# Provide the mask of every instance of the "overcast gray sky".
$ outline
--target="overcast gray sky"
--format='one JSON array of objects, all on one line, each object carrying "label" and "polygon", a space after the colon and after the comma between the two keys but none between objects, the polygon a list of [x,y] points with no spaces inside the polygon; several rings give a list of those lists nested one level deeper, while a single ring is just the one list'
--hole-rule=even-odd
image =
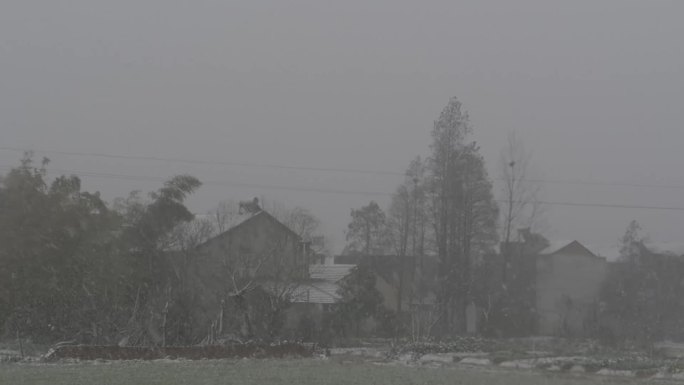
[{"label": "overcast gray sky", "polygon": [[[258,195],[284,204],[306,206],[321,219],[338,252],[342,248],[350,209],[374,199],[386,207],[390,195],[334,194],[322,190],[392,193],[402,176],[239,166],[234,163],[403,172],[412,157],[429,154],[431,124],[451,96],[457,96],[468,111],[493,178],[499,175],[498,160],[508,132],[514,130],[532,152],[535,175],[542,179],[610,183],[614,185],[544,184],[545,201],[684,207],[684,182],[684,136],[681,114],[684,98],[684,1],[408,1],[390,0],[342,1],[174,1],[170,0],[66,1],[0,0],[0,147],[0,173],[17,164],[21,154],[6,148],[30,148],[51,158],[55,173],[80,172],[87,190],[100,190],[108,200],[132,190],[152,190],[173,173],[189,172],[208,182],[189,202],[193,212],[206,212],[223,199],[247,199]],[[545,210],[549,238],[605,245],[615,242],[631,219],[638,219],[655,241],[670,242],[682,239],[684,211],[550,206]],[[55,152],[92,153],[202,160],[214,163],[190,163],[71,155]],[[657,185],[662,187],[629,187],[619,183]]]}]

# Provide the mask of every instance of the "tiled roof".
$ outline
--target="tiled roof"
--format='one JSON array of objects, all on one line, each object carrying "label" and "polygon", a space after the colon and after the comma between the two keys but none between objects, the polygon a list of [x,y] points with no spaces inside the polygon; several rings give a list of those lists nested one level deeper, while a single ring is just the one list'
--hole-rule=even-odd
[{"label": "tiled roof", "polygon": [[315,282],[301,285],[294,290],[293,297],[293,302],[300,303],[307,303],[330,304],[334,303],[341,298],[337,293],[339,286],[337,283],[331,282]]},{"label": "tiled roof", "polygon": [[293,301],[297,303],[306,303],[329,304],[335,303],[340,298],[338,291],[340,287],[339,282],[351,272],[355,265],[311,265],[309,268],[311,281],[300,285],[295,290],[293,294]]},{"label": "tiled roof", "polygon": [[310,265],[309,270],[311,279],[316,280],[331,282],[337,282],[351,273],[351,271],[356,265],[324,265]]}]

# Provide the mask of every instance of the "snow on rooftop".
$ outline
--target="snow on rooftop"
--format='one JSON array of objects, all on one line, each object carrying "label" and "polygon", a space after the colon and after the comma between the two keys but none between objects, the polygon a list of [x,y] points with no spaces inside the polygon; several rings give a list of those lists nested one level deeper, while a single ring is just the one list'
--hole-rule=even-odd
[{"label": "snow on rooftop", "polygon": [[[674,241],[666,242],[650,242],[646,241],[645,246],[654,253],[678,256],[684,256],[684,242],[678,242]],[[618,260],[620,256],[620,250],[622,247],[618,241],[607,244],[600,244],[587,246],[587,248],[599,256],[604,257],[610,262]]]},{"label": "snow on rooftop", "polygon": [[310,277],[315,280],[318,280],[330,282],[336,282],[349,275],[351,271],[356,265],[348,264],[327,265],[324,264],[320,265],[312,265],[309,267]]},{"label": "snow on rooftop", "polygon": [[549,244],[549,246],[539,252],[539,254],[545,255],[552,254],[556,252],[574,241],[570,240],[570,241],[566,240],[555,240],[551,241],[550,239]]},{"label": "snow on rooftop", "polygon": [[338,291],[340,287],[339,281],[348,275],[356,265],[311,265],[309,268],[312,281],[308,283],[298,286],[293,294],[293,301],[299,303],[306,303],[329,304],[335,303],[340,298]]}]

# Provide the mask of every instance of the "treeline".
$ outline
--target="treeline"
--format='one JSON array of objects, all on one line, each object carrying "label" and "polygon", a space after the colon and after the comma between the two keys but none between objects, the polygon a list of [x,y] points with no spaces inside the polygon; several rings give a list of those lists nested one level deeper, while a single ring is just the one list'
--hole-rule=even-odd
[{"label": "treeline", "polygon": [[488,330],[492,333],[523,334],[530,331],[530,316],[533,304],[529,297],[533,278],[522,274],[510,274],[508,270],[517,269],[499,255],[500,219],[504,222],[504,257],[509,257],[510,245],[521,240],[511,234],[515,226],[530,228],[534,215],[534,194],[521,183],[527,163],[524,152],[517,141],[511,140],[510,150],[502,155],[503,175],[506,182],[506,197],[501,211],[494,194],[492,180],[488,174],[485,161],[476,142],[472,139],[473,129],[468,115],[457,98],[451,98],[434,122],[431,133],[432,143],[428,157],[416,157],[407,168],[404,181],[398,186],[387,209],[383,210],[375,201],[352,211],[347,233],[347,246],[343,254],[372,256],[391,255],[396,257],[396,291],[397,331],[422,337],[457,334],[467,332],[469,308],[477,308],[474,315],[482,330]]},{"label": "treeline", "polygon": [[[433,124],[431,152],[426,158],[417,157],[407,167],[404,181],[397,188],[388,207],[384,210],[376,201],[352,210],[344,254],[362,257],[394,256],[394,264],[379,266],[361,263],[358,279],[369,277],[368,270],[387,273],[396,293],[393,316],[378,304],[377,296],[368,285],[342,291],[349,309],[356,293],[358,314],[375,314],[376,319],[391,320],[388,331],[418,338],[446,336],[467,332],[468,324],[477,324],[477,332],[493,336],[519,336],[535,334],[537,318],[535,286],[537,254],[548,246],[549,242],[535,230],[540,211],[537,195],[540,189],[527,179],[528,156],[514,137],[510,137],[501,159],[502,196],[495,201],[492,183],[477,144],[470,139],[473,131],[468,115],[457,98],[452,98]],[[654,252],[638,234],[638,224],[633,222],[623,239],[620,260],[609,262],[602,290],[587,326],[586,336],[609,342],[633,341],[642,344],[667,338],[684,339],[684,258],[680,255]]]},{"label": "treeline", "polygon": [[[188,314],[189,293],[183,291],[169,259],[163,256],[173,229],[192,220],[194,216],[184,205],[184,199],[201,185],[196,178],[186,175],[175,176],[147,196],[134,193],[109,205],[96,193],[82,191],[81,182],[77,176],[61,176],[48,183],[47,176],[48,159],[36,165],[30,153],[26,154],[19,165],[4,176],[0,188],[0,324],[4,335],[29,337],[38,342],[65,340],[104,344],[121,343],[143,343],[153,337],[156,329],[169,328],[183,329],[183,314]],[[182,339],[183,332],[172,334]]]},{"label": "treeline", "polygon": [[[0,326],[4,336],[25,336],[42,343],[66,340],[97,344],[189,344],[217,341],[233,333],[241,338],[279,338],[297,284],[285,269],[271,264],[285,290],[275,297],[272,276],[270,287],[258,287],[254,265],[270,264],[268,256],[231,268],[221,294],[195,284],[203,279],[189,276],[196,246],[231,227],[238,216],[238,208],[224,201],[210,217],[196,218],[183,203],[202,184],[190,175],[177,175],[146,196],[136,192],[108,204],[97,193],[83,192],[78,176],[60,176],[49,182],[47,175],[48,159],[36,164],[31,154],[26,154],[19,164],[0,179]],[[375,202],[351,211],[345,255],[394,256],[393,263],[378,267],[364,262],[342,283],[341,298],[323,324],[334,335],[358,334],[363,318],[374,318],[386,336],[408,336],[419,339],[464,334],[476,320],[478,332],[494,336],[517,336],[535,333],[535,257],[549,242],[534,231],[534,219],[538,214],[535,190],[525,183],[526,156],[511,142],[501,161],[505,198],[497,200],[478,145],[471,139],[473,128],[459,101],[453,97],[433,124],[431,154],[412,160],[386,211]],[[621,260],[611,265],[596,313],[596,337],[617,341],[633,337],[642,342],[662,338],[683,337],[684,298],[684,264],[679,257],[654,253],[644,245],[635,222],[625,237]],[[305,209],[288,210],[274,204],[266,210],[311,244],[313,254],[326,255],[325,239],[319,234],[319,221]],[[388,307],[375,288],[378,271],[384,271],[395,288],[396,300]],[[311,332],[310,320],[303,317],[300,329]],[[199,309],[203,301],[212,296],[212,309]]]},{"label": "treeline", "polygon": [[[206,270],[220,261],[200,249],[206,241],[243,221],[238,202],[228,200],[220,202],[217,207],[206,215],[193,215],[184,204],[187,197],[200,187],[201,182],[191,175],[179,175],[171,178],[158,189],[145,195],[135,191],[110,203],[103,201],[99,194],[83,191],[78,176],[62,176],[49,180],[47,158],[37,165],[30,153],[0,180],[0,337],[29,338],[36,342],[74,341],[87,344],[156,345],[181,345],[219,342],[225,340],[280,340],[285,317],[284,310],[290,306],[302,273],[301,266],[287,266],[278,257],[285,252],[276,238],[262,244],[263,253],[239,255],[221,255],[221,265],[209,274]],[[320,221],[308,210],[300,207],[288,208],[274,202],[262,203],[263,207],[307,243],[312,257],[326,254],[326,239],[320,232]],[[260,280],[267,270],[276,272],[265,286]]]},{"label": "treeline", "polygon": [[616,262],[609,264],[609,272],[602,293],[598,337],[608,343],[620,345],[625,342],[635,343],[645,347],[652,347],[653,342],[669,339],[680,341],[684,339],[684,257],[673,253],[655,252],[648,247],[648,241],[640,235],[640,225],[634,220],[629,226],[623,238],[619,258]]},{"label": "treeline", "polygon": [[[62,176],[48,184],[46,174],[47,161],[35,166],[30,155],[3,178],[0,190],[0,321],[6,333],[26,335],[45,340],[74,339],[96,343],[161,343],[194,342],[207,330],[197,331],[191,307],[198,292],[187,285],[187,279],[166,253],[169,249],[188,250],[214,232],[226,230],[231,214],[230,210],[216,210],[214,226],[208,226],[206,221],[193,221],[193,216],[183,204],[186,197],[201,185],[191,176],[176,176],[147,196],[134,193],[109,205],[98,195],[82,191],[79,178]],[[431,311],[416,314],[422,324],[446,334],[466,332],[467,309],[472,303],[483,309],[505,308],[503,301],[510,285],[489,279],[501,267],[488,264],[487,257],[493,255],[498,241],[499,210],[479,147],[471,138],[473,128],[459,100],[452,97],[433,125],[431,155],[424,159],[417,157],[408,167],[405,180],[398,188],[386,213],[374,202],[353,212],[348,234],[348,251],[369,254],[389,253],[404,257],[411,255],[418,268],[427,255],[434,255],[438,263],[433,276],[423,276],[418,301],[435,303]],[[317,221],[308,212],[295,210],[283,215],[285,223],[306,238],[315,240]],[[400,273],[397,313],[405,311],[404,289],[412,284]],[[313,243],[315,251],[323,252],[326,246]],[[348,303],[341,308],[353,309],[355,305]]]}]

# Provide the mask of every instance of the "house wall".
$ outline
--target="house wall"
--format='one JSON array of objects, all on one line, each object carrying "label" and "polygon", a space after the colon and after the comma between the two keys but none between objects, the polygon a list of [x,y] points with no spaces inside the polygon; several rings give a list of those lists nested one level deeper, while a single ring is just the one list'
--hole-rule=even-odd
[{"label": "house wall", "polygon": [[[204,326],[218,320],[223,308],[227,309],[231,304],[226,302],[229,293],[233,292],[232,271],[239,269],[237,276],[252,277],[258,282],[297,280],[308,276],[308,265],[300,239],[283,225],[277,222],[264,213],[256,215],[240,225],[210,240],[200,247],[194,256],[195,260],[192,264],[193,285],[197,294],[195,300],[197,322]],[[239,286],[246,284],[245,280],[236,282]],[[260,259],[263,261],[257,271]]]},{"label": "house wall", "polygon": [[[258,277],[271,278],[285,273],[292,277],[301,278],[308,275],[308,262],[304,256],[303,246],[297,236],[265,214],[261,214],[252,218],[228,232],[213,239],[202,248],[201,253],[206,261],[203,265],[207,267],[205,273],[221,273],[216,270],[224,270],[221,279],[225,278],[225,266],[250,267]],[[256,271],[259,261],[263,261],[257,271]]]},{"label": "house wall", "polygon": [[380,275],[376,275],[376,282],[375,287],[381,295],[383,301],[382,305],[387,309],[393,311],[397,311],[397,305],[398,289],[393,285],[389,283]]},{"label": "house wall", "polygon": [[588,254],[583,254],[561,252],[551,255],[545,255],[537,257],[536,307],[538,315],[538,335],[554,335],[585,336],[591,332],[600,290],[606,276],[606,259]]}]

